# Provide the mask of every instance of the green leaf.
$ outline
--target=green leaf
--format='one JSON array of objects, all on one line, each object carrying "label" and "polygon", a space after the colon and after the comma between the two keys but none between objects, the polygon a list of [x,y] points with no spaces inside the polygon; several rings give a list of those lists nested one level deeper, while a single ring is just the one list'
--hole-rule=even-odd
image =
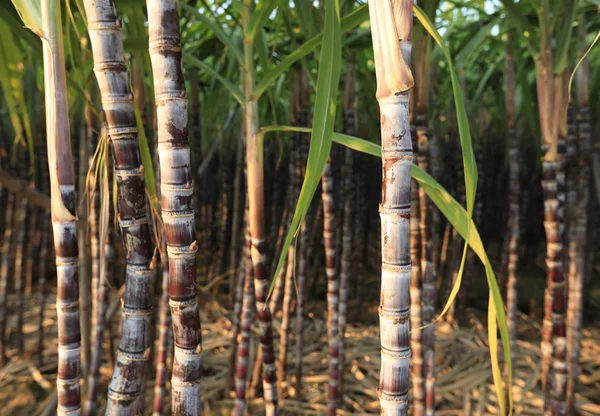
[{"label": "green leaf", "polygon": [[245,102],[245,96],[243,92],[236,86],[222,76],[214,69],[202,61],[193,57],[187,53],[182,54],[185,61],[204,70],[220,81],[224,87],[228,89],[238,102],[243,106]]},{"label": "green leaf", "polygon": [[508,18],[510,18],[510,22],[520,31],[524,39],[530,54],[535,58],[539,53],[536,44],[532,38],[537,31],[535,26],[530,23],[522,12],[513,1],[515,0],[501,0],[504,6]]},{"label": "green leaf", "polygon": [[[265,74],[255,87],[253,91],[254,99],[258,99],[275,81],[280,76],[295,63],[315,50],[323,41],[323,32],[302,44],[296,50],[286,57],[277,65],[271,70]],[[368,7],[366,4],[359,7],[350,14],[341,19],[340,24],[340,30],[342,34],[353,29],[368,19]]]},{"label": "green leaf", "polygon": [[[19,63],[23,64],[19,50],[14,41],[13,35],[9,27],[4,22],[0,26],[0,83],[8,111],[9,118],[15,135],[14,139],[15,143],[24,140],[28,141],[31,136],[31,130],[28,121],[27,109],[21,83],[21,74],[16,73],[16,67]],[[23,120],[27,122],[26,127],[21,121],[21,115],[24,115]]]},{"label": "green leaf", "polygon": [[286,237],[270,289],[272,291],[277,277],[287,257],[287,253],[294,237],[299,230],[321,178],[332,144],[332,138],[335,121],[336,107],[341,71],[342,55],[339,4],[339,0],[326,0],[325,5],[325,36],[320,55],[313,124],[306,173],[289,231]]},{"label": "green leaf", "polygon": [[557,39],[557,46],[555,54],[554,66],[553,70],[555,74],[559,74],[566,68],[568,61],[568,51],[570,46],[570,42],[573,31],[573,23],[575,16],[575,12],[577,9],[578,0],[572,0],[564,3],[566,5],[566,13],[565,20],[561,22],[561,29],[559,37]]},{"label": "green leaf", "polygon": [[481,25],[481,22],[476,22],[481,26],[475,34],[470,37],[458,53],[456,54],[455,59],[462,67],[469,66],[467,65],[472,59],[476,59],[478,55],[477,52],[483,45],[486,40],[489,40],[492,28],[498,24],[500,20],[500,17],[494,17],[487,24]]},{"label": "green leaf", "polygon": [[447,46],[433,24],[418,6],[415,5],[414,10],[415,15],[423,26],[433,38],[441,49],[446,59],[451,77],[452,86],[455,103],[458,126],[462,151],[465,174],[465,181],[467,208],[467,212],[472,213],[475,200],[475,192],[477,185],[477,167],[475,161],[472,145],[468,119],[466,112],[460,84]]},{"label": "green leaf", "polygon": [[472,98],[472,102],[478,102],[479,98],[483,93],[485,88],[488,84],[488,82],[493,74],[499,69],[500,65],[504,62],[505,58],[505,54],[498,54],[490,63],[487,70],[481,78],[480,78],[477,89]]},{"label": "green leaf", "polygon": [[251,17],[245,32],[245,39],[253,44],[258,31],[263,27],[265,21],[266,21],[277,5],[277,0],[259,0],[258,4]]},{"label": "green leaf", "polygon": [[35,33],[42,38],[42,32],[41,1],[39,0],[12,0],[13,4],[25,26]]},{"label": "green leaf", "polygon": [[233,42],[233,38],[230,34],[226,34],[220,26],[215,21],[215,19],[209,18],[205,16],[197,10],[190,6],[186,4],[182,4],[181,7],[198,18],[202,23],[202,24],[211,29],[217,38],[232,51],[239,62],[242,66],[244,63],[244,57],[240,48]]},{"label": "green leaf", "polygon": [[[468,119],[466,112],[459,81],[455,71],[448,47],[443,41],[434,25],[419,7],[415,4],[414,9],[415,16],[434,39],[442,51],[446,59],[451,79],[454,98],[463,159],[467,208],[467,220],[464,232],[465,243],[471,245],[471,243],[479,241],[483,253],[479,252],[478,256],[486,254],[478,234],[471,220],[473,213],[477,183],[477,168],[474,157]],[[504,350],[504,357],[508,367],[511,368],[511,358],[507,324],[501,295],[486,255],[480,258],[486,268],[486,274],[490,291],[490,313],[498,323]],[[501,414],[506,414],[506,407],[501,370],[497,355],[497,347],[498,341],[495,326],[488,325],[488,335],[494,383]],[[466,257],[466,246],[457,279],[457,281],[451,293],[455,296],[458,291]],[[510,386],[508,390],[509,404],[509,414],[512,414],[512,395]],[[509,369],[508,384],[512,387],[512,375]],[[449,299],[444,310],[450,305],[453,299]],[[474,240],[475,234],[478,240]],[[425,190],[425,185],[421,185]]]}]

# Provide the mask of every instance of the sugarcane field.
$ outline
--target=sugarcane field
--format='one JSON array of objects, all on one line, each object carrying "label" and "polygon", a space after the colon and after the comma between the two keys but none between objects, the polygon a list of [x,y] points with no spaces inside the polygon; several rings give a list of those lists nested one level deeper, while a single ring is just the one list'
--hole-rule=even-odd
[{"label": "sugarcane field", "polygon": [[287,415],[483,416],[487,415],[600,416],[600,249],[600,67],[600,3],[595,0],[0,0],[0,416]]}]

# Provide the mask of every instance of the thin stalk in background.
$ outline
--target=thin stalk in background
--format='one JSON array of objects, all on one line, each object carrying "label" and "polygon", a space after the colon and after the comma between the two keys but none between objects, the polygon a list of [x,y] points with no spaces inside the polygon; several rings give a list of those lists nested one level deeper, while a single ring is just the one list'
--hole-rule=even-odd
[{"label": "thin stalk in background", "polygon": [[[520,171],[519,144],[515,126],[516,113],[515,108],[515,84],[514,59],[508,39],[506,46],[505,92],[509,151],[508,157],[509,169],[509,212],[506,247],[508,253],[506,271],[506,289],[507,319],[510,341],[512,361],[514,364],[516,357],[517,300],[517,277],[518,253],[520,230],[520,186],[519,175]],[[509,369],[505,369],[505,386],[507,395],[510,388],[506,378]]]},{"label": "thin stalk in background", "polygon": [[[273,342],[272,315],[267,300],[269,289],[269,281],[266,268],[266,251],[264,209],[264,183],[263,146],[258,134],[259,126],[259,115],[258,102],[253,96],[255,84],[255,75],[253,42],[244,40],[244,59],[243,88],[246,99],[244,110],[246,145],[247,184],[249,207],[248,219],[252,246],[251,255],[254,271],[254,282],[257,313],[260,324],[260,339],[263,368],[263,387],[266,411],[267,416],[278,414],[277,375],[275,365],[275,356]],[[244,0],[243,20],[244,32],[248,34],[250,22],[255,22],[251,19],[253,0]]]},{"label": "thin stalk in background", "polygon": [[331,169],[331,162],[329,159],[324,170],[322,180],[323,219],[323,236],[326,260],[325,268],[327,277],[327,323],[328,345],[328,358],[329,374],[327,396],[327,416],[336,416],[339,401],[340,377],[339,361],[340,343],[338,327],[339,317],[339,280],[335,270],[336,256],[334,238],[334,228],[335,214],[333,194],[334,185]]}]

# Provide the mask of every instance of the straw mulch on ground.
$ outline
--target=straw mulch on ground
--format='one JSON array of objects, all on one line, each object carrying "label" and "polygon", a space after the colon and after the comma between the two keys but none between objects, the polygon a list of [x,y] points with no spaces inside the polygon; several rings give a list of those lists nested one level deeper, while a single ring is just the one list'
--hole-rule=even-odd
[{"label": "straw mulch on ground", "polygon": [[[439,405],[437,415],[497,415],[497,403],[493,388],[484,316],[475,312],[468,312],[469,327],[453,327],[445,323],[436,325],[436,347],[437,367],[436,392]],[[36,297],[27,298],[24,323],[25,353],[19,357],[15,348],[9,352],[10,362],[0,370],[0,413],[10,415],[38,415],[48,411],[55,400],[54,385],[56,374],[56,335],[54,295],[49,295],[46,303],[44,364],[39,366],[36,342],[38,304]],[[326,408],[327,365],[326,361],[327,345],[324,306],[322,302],[308,305],[305,323],[303,392],[299,395],[294,390],[294,336],[292,331],[290,344],[288,377],[283,388],[285,395],[280,401],[284,414],[323,415]],[[346,356],[347,370],[343,376],[344,397],[342,415],[378,414],[378,402],[375,390],[380,359],[379,352],[378,325],[374,324],[349,325],[346,343]],[[233,404],[233,398],[227,387],[231,326],[227,310],[215,302],[204,302],[203,321],[204,366],[205,370],[202,390],[205,414],[228,414]],[[519,336],[514,386],[515,413],[519,415],[541,415],[543,402],[539,380],[540,367],[539,325],[523,315],[519,323]],[[600,329],[585,328],[583,334],[580,377],[576,405],[581,415],[600,415]],[[248,414],[262,415],[261,399],[251,399]],[[14,312],[9,314],[8,327],[9,340],[14,341],[16,318]],[[147,382],[147,413],[150,414],[153,392],[153,378]],[[110,376],[106,362],[101,373],[105,384]],[[364,313],[376,316],[375,306],[364,309]],[[280,320],[275,318],[276,338]],[[253,347],[256,346],[256,329]],[[113,333],[117,333],[116,323]]]}]

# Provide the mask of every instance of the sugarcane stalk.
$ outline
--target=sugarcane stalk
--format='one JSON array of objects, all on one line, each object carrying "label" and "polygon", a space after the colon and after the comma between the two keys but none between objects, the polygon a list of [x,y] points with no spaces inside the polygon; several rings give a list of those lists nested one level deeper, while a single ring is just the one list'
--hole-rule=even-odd
[{"label": "sugarcane stalk", "polygon": [[[91,340],[92,288],[91,286],[89,240],[88,228],[79,222],[78,229],[79,274],[81,312],[80,317],[82,351],[81,374],[83,379],[87,380],[89,373],[89,367],[91,359]],[[85,123],[81,123],[79,138],[79,148],[77,166],[77,190],[80,195],[84,195],[86,191],[86,178],[88,170],[89,160],[88,150],[90,146],[89,137],[86,133],[86,128]],[[86,219],[88,216],[88,204],[81,204],[79,208],[79,214]],[[87,49],[82,48],[82,60],[87,59]],[[85,107],[82,116],[82,121],[86,119]]]},{"label": "sugarcane stalk", "polygon": [[326,260],[325,268],[327,277],[327,323],[328,345],[328,367],[327,412],[327,416],[335,416],[337,411],[339,400],[339,390],[340,380],[339,361],[340,343],[338,327],[339,317],[339,280],[336,274],[335,266],[336,262],[336,257],[334,237],[334,224],[335,214],[333,194],[334,183],[331,168],[331,160],[328,159],[323,172],[322,179],[323,223],[323,236]]},{"label": "sugarcane stalk", "polygon": [[[427,325],[422,329],[423,371],[425,394],[425,415],[433,415],[435,411],[435,327],[432,323],[435,317],[436,287],[433,260],[432,215],[431,202],[423,189],[419,186],[419,195],[421,251],[420,265],[421,269],[422,293],[422,325]],[[421,123],[416,130],[418,146],[417,162],[420,168],[426,172],[430,173],[429,160],[430,153],[427,121],[417,117],[417,121]]]},{"label": "sugarcane stalk", "polygon": [[7,285],[11,260],[10,254],[13,250],[16,240],[13,236],[14,229],[13,220],[21,208],[22,199],[14,196],[10,191],[6,199],[5,220],[5,226],[3,235],[0,271],[0,363],[3,367],[7,362],[6,328],[7,316],[7,297],[8,291]]},{"label": "sugarcane stalk", "polygon": [[300,397],[302,389],[302,374],[304,339],[303,333],[304,327],[304,302],[306,295],[306,279],[308,251],[309,237],[309,231],[307,226],[308,218],[301,224],[299,248],[300,257],[298,263],[298,272],[296,278],[297,297],[296,306],[296,353],[295,368],[296,380],[295,385],[296,397]]},{"label": "sugarcane stalk", "polygon": [[[264,210],[264,174],[262,145],[258,136],[259,122],[258,102],[253,97],[253,91],[255,83],[254,51],[252,42],[244,42],[244,59],[243,88],[246,99],[244,110],[246,149],[247,184],[249,207],[249,226],[252,246],[251,255],[254,272],[254,279],[256,306],[260,331],[260,346],[262,353],[264,398],[267,416],[278,414],[277,379],[273,341],[272,318],[267,299],[269,288],[269,281],[266,268],[266,252]],[[251,17],[251,0],[244,0],[243,19],[244,32],[246,31]]]},{"label": "sugarcane stalk", "polygon": [[[583,305],[583,288],[586,277],[586,265],[592,262],[587,250],[588,240],[588,206],[591,171],[590,165],[591,137],[591,123],[589,105],[589,62],[587,58],[582,61],[576,76],[577,91],[576,137],[578,150],[577,169],[572,172],[573,176],[578,171],[576,196],[577,205],[573,212],[572,233],[569,249],[568,307],[567,312],[567,365],[566,410],[567,414],[575,414],[575,392],[577,388],[579,372],[579,361],[581,350],[581,335]],[[580,53],[584,53],[587,48],[585,20],[583,14],[579,20],[578,33],[579,37]]]},{"label": "sugarcane stalk", "polygon": [[94,70],[99,87],[102,106],[107,124],[107,132],[113,153],[117,190],[117,204],[119,225],[121,230],[126,262],[125,290],[122,299],[122,316],[121,335],[112,378],[109,388],[106,414],[143,412],[143,392],[147,363],[150,357],[150,333],[155,275],[155,271],[150,267],[153,254],[152,239],[148,222],[143,168],[139,151],[133,96],[130,89],[127,67],[125,63],[121,29],[116,8],[112,0],[86,0],[84,4],[87,16],[88,27],[93,54]]},{"label": "sugarcane stalk", "polygon": [[237,351],[238,339],[241,329],[242,307],[243,303],[245,278],[245,256],[241,256],[239,262],[238,271],[238,275],[235,287],[235,291],[234,306],[232,320],[232,331],[229,364],[228,377],[229,389],[235,389],[235,374],[237,358]]},{"label": "sugarcane stalk", "polygon": [[421,252],[420,218],[419,195],[419,189],[415,180],[411,180],[410,197],[411,208],[410,217],[410,253],[411,263],[415,265],[412,269],[411,273],[410,292],[410,316],[411,338],[412,360],[413,414],[416,416],[424,416],[425,408],[424,364],[422,340],[423,332],[421,328],[423,324],[422,313],[422,281],[421,270],[418,266],[420,262]]},{"label": "sugarcane stalk", "polygon": [[[276,312],[282,300],[284,290],[285,276],[287,268],[284,263],[284,267],[282,267],[275,283],[275,286],[269,302],[269,306],[272,313]],[[286,203],[279,226],[278,234],[275,246],[277,248],[282,246],[284,237],[289,225],[289,214],[291,210],[290,203]],[[292,189],[290,187],[287,193],[286,202],[291,200]],[[272,262],[271,274],[274,274],[276,266],[276,262]]]},{"label": "sugarcane stalk", "polygon": [[[293,274],[295,262],[295,256],[296,248],[294,244],[291,244],[288,252],[287,261],[287,265],[285,277],[284,293],[282,307],[282,315],[280,333],[280,337],[279,352],[277,364],[277,377],[280,383],[282,387],[285,381],[287,354],[289,336],[290,318],[292,306],[292,302],[294,293]],[[280,389],[280,394],[282,393],[282,389]]]},{"label": "sugarcane stalk", "polygon": [[158,347],[156,361],[156,368],[153,409],[153,416],[163,415],[165,408],[165,400],[167,395],[166,382],[168,377],[167,362],[167,357],[170,351],[169,344],[171,321],[171,313],[169,305],[169,277],[168,260],[166,251],[162,251],[161,258],[162,274],[159,319],[159,330]]},{"label": "sugarcane stalk", "polygon": [[24,297],[24,270],[23,266],[25,262],[24,257],[24,246],[25,236],[27,232],[27,224],[26,220],[27,214],[30,208],[27,200],[23,200],[22,205],[16,216],[14,226],[17,231],[14,269],[14,287],[16,294],[16,299],[15,306],[17,314],[17,325],[16,329],[17,347],[19,354],[22,354],[24,350],[23,329]]},{"label": "sugarcane stalk", "polygon": [[[507,42],[505,79],[506,85],[506,104],[509,150],[508,158],[509,162],[509,211],[507,237],[506,295],[507,313],[507,320],[512,360],[513,364],[516,360],[517,297],[517,271],[519,252],[518,253],[520,230],[520,184],[519,177],[520,173],[518,140],[515,128],[515,121],[516,115],[514,98],[515,86],[514,59],[511,50]],[[508,369],[505,369],[505,383],[506,393],[512,386],[507,386]]]},{"label": "sugarcane stalk", "polygon": [[248,376],[250,344],[250,334],[255,305],[253,273],[254,273],[253,265],[251,259],[251,252],[252,246],[250,233],[248,229],[249,224],[247,223],[245,233],[245,244],[244,255],[245,259],[244,266],[245,271],[244,286],[244,292],[242,306],[240,332],[237,348],[237,355],[235,385],[235,404],[232,412],[232,416],[243,416],[246,408],[246,388]]},{"label": "sugarcane stalk", "polygon": [[[103,350],[102,346],[106,327],[110,323],[106,321],[107,317],[107,312],[110,294],[110,289],[107,276],[112,272],[112,265],[115,261],[116,255],[112,242],[112,233],[108,228],[108,223],[103,227],[101,226],[99,230],[106,227],[106,235],[104,239],[98,235],[98,250],[104,250],[103,255],[99,253],[98,266],[98,276],[95,283],[97,284],[95,291],[96,293],[95,306],[92,317],[92,329],[93,341],[87,388],[87,396],[84,410],[84,414],[88,416],[93,416],[98,414],[98,398],[100,387],[100,369],[102,364]],[[89,214],[96,216],[92,209]],[[110,209],[106,205],[102,209]],[[112,344],[112,339],[108,342]]]},{"label": "sugarcane stalk", "polygon": [[[354,191],[353,174],[353,151],[347,147],[344,151],[344,163],[342,168],[343,202],[342,237],[340,273],[339,312],[339,368],[340,374],[344,374],[345,356],[344,357],[345,337],[348,315],[348,301],[352,270],[352,258],[355,253],[353,245],[354,241],[353,228],[354,221],[353,196]],[[354,90],[355,90],[354,57],[350,57],[348,71],[346,75],[346,82],[344,102],[344,121],[343,125],[344,133],[350,135],[355,135]],[[340,395],[343,390],[343,378],[340,382]]]},{"label": "sugarcane stalk", "polygon": [[409,293],[411,266],[409,243],[410,191],[411,166],[413,161],[409,117],[409,91],[414,82],[409,66],[412,40],[412,0],[396,0],[392,3],[384,0],[369,1],[370,15],[377,81],[377,98],[380,108],[382,159],[382,201],[380,205],[382,257],[381,297],[379,306],[381,349],[381,362],[379,383],[377,391],[380,401],[381,413],[387,415],[408,415],[409,368],[411,353],[409,330],[410,303]]},{"label": "sugarcane stalk", "polygon": [[161,211],[164,224],[169,262],[170,286],[169,291],[175,347],[172,381],[172,411],[174,415],[201,414],[200,388],[202,343],[196,286],[196,253],[198,249],[194,226],[193,185],[187,127],[188,115],[184,76],[182,70],[182,61],[178,6],[178,0],[147,0],[149,18],[150,54],[154,78],[154,88],[158,127],[158,149],[161,177]]},{"label": "sugarcane stalk", "polygon": [[70,140],[66,77],[61,18],[60,2],[56,0],[42,0],[41,5],[42,20],[44,75],[46,115],[47,145],[51,202],[51,219],[53,228],[57,273],[57,297],[56,301],[58,332],[57,415],[79,415],[81,405],[80,390],[81,338],[79,318],[78,251],[76,218],[75,175]]},{"label": "sugarcane stalk", "polygon": [[565,321],[566,293],[563,258],[564,206],[564,144],[566,133],[566,72],[564,68],[555,68],[551,46],[550,8],[545,6],[540,14],[540,52],[535,61],[538,103],[542,138],[542,186],[544,194],[544,223],[547,245],[546,255],[547,273],[547,282],[544,300],[544,318],[542,326],[542,338],[541,347],[542,353],[541,374],[544,396],[544,414],[551,415],[565,414],[565,402],[567,378],[566,361],[566,325]]},{"label": "sugarcane stalk", "polygon": [[[411,282],[411,317],[413,360],[414,415],[423,414],[430,416],[435,415],[435,327],[432,323],[435,317],[436,283],[433,254],[435,253],[433,237],[438,233],[432,231],[432,214],[431,203],[424,190],[413,181],[411,185],[411,259],[413,266],[420,265],[420,267],[413,267]],[[432,74],[430,69],[432,44],[431,37],[426,34],[423,27],[420,25],[415,28],[415,43],[413,63],[417,75],[414,91],[414,113],[415,133],[413,148],[416,143],[417,165],[424,171],[431,174],[430,163],[434,164],[437,150],[435,140],[430,140],[428,127],[430,83]],[[430,17],[435,14],[435,2],[425,1],[422,6]],[[418,187],[418,200],[414,199],[413,188]],[[418,233],[413,230],[414,222],[418,223]],[[412,241],[417,235],[421,237],[419,243]],[[419,250],[413,248],[413,244],[420,244]],[[414,219],[413,214],[418,214],[418,218]],[[413,306],[417,308],[417,312],[413,310]],[[423,330],[418,329],[423,324]]]},{"label": "sugarcane stalk", "polygon": [[38,218],[43,214],[42,210],[35,206],[31,205],[30,208],[30,216],[28,220],[28,234],[27,239],[29,242],[26,255],[25,276],[25,286],[24,291],[25,295],[31,295],[33,287],[34,266],[39,259],[37,255],[40,251],[41,230],[38,226]]},{"label": "sugarcane stalk", "polygon": [[43,366],[44,338],[44,319],[46,292],[46,285],[47,263],[50,240],[49,226],[50,224],[50,216],[49,212],[43,212],[40,228],[41,232],[40,239],[40,246],[39,267],[38,272],[39,276],[38,289],[38,301],[39,308],[37,320],[38,321],[37,342],[38,365]]}]

